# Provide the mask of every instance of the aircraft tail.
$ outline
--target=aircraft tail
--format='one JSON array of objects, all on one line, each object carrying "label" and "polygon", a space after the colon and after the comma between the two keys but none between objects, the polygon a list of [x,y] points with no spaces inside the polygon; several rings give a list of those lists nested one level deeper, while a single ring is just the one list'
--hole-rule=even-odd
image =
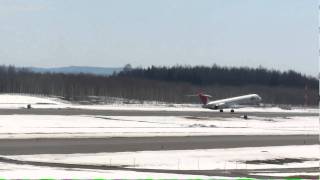
[{"label": "aircraft tail", "polygon": [[209,97],[212,97],[210,95],[199,93],[198,95],[200,99],[204,106],[205,105],[209,102],[208,101]]}]

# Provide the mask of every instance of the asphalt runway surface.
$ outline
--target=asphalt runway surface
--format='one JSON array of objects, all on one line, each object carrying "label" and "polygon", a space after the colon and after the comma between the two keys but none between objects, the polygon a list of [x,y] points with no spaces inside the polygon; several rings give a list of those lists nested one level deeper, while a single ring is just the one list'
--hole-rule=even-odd
[{"label": "asphalt runway surface", "polygon": [[318,135],[253,135],[245,136],[230,135],[226,136],[198,136],[176,137],[175,136],[169,137],[125,137],[103,138],[62,138],[54,139],[56,138],[48,139],[0,139],[0,155],[16,155],[39,154],[59,154],[82,153],[114,152],[137,151],[175,150],[205,149],[226,148],[251,147],[273,146],[296,145],[310,145],[318,143]]},{"label": "asphalt runway surface", "polygon": [[99,110],[77,109],[0,109],[0,115],[26,114],[31,115],[89,115],[112,116],[184,116],[207,117],[220,117],[225,118],[236,117],[240,117],[247,113],[248,116],[267,117],[278,117],[299,116],[318,116],[318,113],[284,112],[237,112],[233,113],[227,112],[220,112],[216,110],[208,111],[171,111],[137,110]]}]

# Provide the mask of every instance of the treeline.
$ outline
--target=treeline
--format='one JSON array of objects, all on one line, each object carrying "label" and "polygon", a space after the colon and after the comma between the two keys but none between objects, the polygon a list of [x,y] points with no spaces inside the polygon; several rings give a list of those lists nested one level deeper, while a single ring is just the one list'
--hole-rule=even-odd
[{"label": "treeline", "polygon": [[173,82],[186,82],[195,85],[205,86],[214,85],[242,86],[247,85],[258,85],[269,86],[276,87],[274,86],[297,87],[305,87],[305,85],[311,88],[318,88],[318,81],[316,78],[307,76],[297,72],[291,70],[282,72],[275,70],[269,70],[262,67],[257,68],[239,67],[222,67],[215,65],[210,67],[204,66],[183,66],[163,67],[159,67],[153,66],[146,68],[141,68],[127,69],[119,73],[118,76],[125,77],[133,77],[164,81]]},{"label": "treeline", "polygon": [[[264,103],[281,104],[290,104],[301,105],[305,103],[304,97],[306,92],[303,83],[300,87],[296,85],[287,86],[283,85],[275,86],[257,84],[235,85],[230,84],[226,85],[216,83],[211,85],[195,84],[188,82],[168,80],[157,80],[140,77],[130,76],[129,73],[134,71],[134,69],[125,68],[124,72],[110,76],[100,76],[87,74],[35,73],[25,69],[16,68],[12,66],[0,66],[0,93],[20,93],[61,96],[69,100],[81,100],[81,98],[91,96],[107,96],[141,100],[150,100],[177,103],[198,103],[198,98],[191,98],[185,95],[196,93],[202,91],[212,95],[213,99],[217,99],[240,95],[248,93],[257,93],[263,97]],[[309,105],[316,105],[318,98],[318,88],[314,88],[312,84],[314,80],[306,77],[310,87],[307,92]]]},{"label": "treeline", "polygon": [[22,93],[31,94],[50,95],[61,96],[68,100],[81,99],[81,97],[90,96],[108,96],[142,100],[173,101],[177,100],[170,95],[169,96],[167,90],[170,88],[173,92],[176,87],[178,92],[185,88],[183,85],[149,80],[126,77],[108,76],[101,76],[89,74],[74,74],[52,73],[38,73],[32,72],[28,69],[16,68],[12,66],[0,66],[0,93]]}]

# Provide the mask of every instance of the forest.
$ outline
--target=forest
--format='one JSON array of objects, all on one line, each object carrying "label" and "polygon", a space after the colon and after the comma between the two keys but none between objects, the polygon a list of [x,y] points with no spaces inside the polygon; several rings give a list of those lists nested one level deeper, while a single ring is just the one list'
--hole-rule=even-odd
[{"label": "forest", "polygon": [[304,87],[307,85],[312,88],[318,88],[318,80],[315,78],[306,76],[292,70],[282,72],[275,70],[269,70],[265,68],[261,67],[257,68],[241,67],[221,67],[216,65],[210,66],[187,66],[159,67],[153,66],[145,68],[139,68],[131,69],[129,64],[123,71],[119,73],[119,76],[128,77],[132,77],[171,82],[185,82],[190,83],[196,85],[204,86],[211,85],[229,85],[233,86],[256,85],[261,85],[275,87],[275,86],[298,87]]},{"label": "forest", "polygon": [[129,99],[134,99],[143,101],[148,100],[163,102],[178,103],[198,103],[198,99],[188,97],[187,94],[195,94],[199,92],[204,92],[212,95],[212,99],[218,99],[250,93],[256,93],[262,96],[264,103],[277,104],[308,105],[316,105],[318,102],[318,80],[314,77],[306,76],[294,71],[287,71],[283,72],[274,70],[269,70],[261,67],[257,68],[237,67],[228,68],[215,65],[211,67],[203,66],[184,66],[162,67],[133,68],[127,65],[122,71],[109,76],[105,76],[89,74],[38,73],[22,68],[17,68],[13,66],[0,66],[0,93],[20,93],[59,96],[69,100],[78,100],[90,96],[100,96],[117,97]]}]

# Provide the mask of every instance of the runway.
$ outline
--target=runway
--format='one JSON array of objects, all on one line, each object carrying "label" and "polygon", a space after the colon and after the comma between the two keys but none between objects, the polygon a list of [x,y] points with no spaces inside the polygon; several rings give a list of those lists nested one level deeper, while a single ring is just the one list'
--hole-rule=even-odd
[{"label": "runway", "polygon": [[83,153],[114,152],[137,151],[175,150],[207,149],[224,148],[251,147],[274,146],[297,145],[310,145],[318,143],[318,135],[263,135],[245,136],[232,135],[228,136],[198,136],[176,137],[139,137],[117,138],[72,138],[50,139],[0,139],[0,155],[18,155],[41,154],[60,154]]},{"label": "runway", "polygon": [[318,116],[318,113],[300,112],[234,112],[236,113],[224,112],[222,113],[215,110],[209,111],[177,111],[143,110],[99,110],[77,109],[0,109],[0,115],[12,115],[14,114],[19,115],[23,114],[32,115],[89,115],[104,116],[102,115],[109,116],[184,116],[207,117],[220,117],[224,118],[237,117],[243,116],[245,113],[249,116],[266,117],[278,117],[301,116]]}]

